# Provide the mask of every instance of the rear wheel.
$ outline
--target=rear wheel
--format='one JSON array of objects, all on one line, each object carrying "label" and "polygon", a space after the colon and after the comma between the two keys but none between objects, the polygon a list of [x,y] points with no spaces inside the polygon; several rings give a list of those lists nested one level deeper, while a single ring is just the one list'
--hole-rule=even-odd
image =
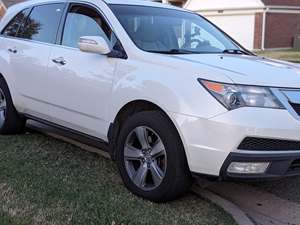
[{"label": "rear wheel", "polygon": [[144,198],[157,202],[163,202],[172,200],[183,194],[189,189],[191,182],[190,172],[188,168],[184,149],[179,136],[172,123],[162,112],[154,111],[148,111],[135,114],[126,121],[121,130],[117,147],[117,162],[123,180],[127,188],[135,194]]},{"label": "rear wheel", "polygon": [[14,106],[12,102],[12,99],[7,85],[5,81],[1,76],[0,78],[0,134],[4,135],[7,134],[15,134],[20,133],[24,131],[25,125],[26,120],[19,115]]}]

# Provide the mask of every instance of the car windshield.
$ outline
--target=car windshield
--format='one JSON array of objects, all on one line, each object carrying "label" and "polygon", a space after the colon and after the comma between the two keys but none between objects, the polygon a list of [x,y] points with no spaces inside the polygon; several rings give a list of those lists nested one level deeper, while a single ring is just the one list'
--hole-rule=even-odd
[{"label": "car windshield", "polygon": [[226,35],[213,25],[199,15],[189,12],[173,9],[154,7],[123,5],[116,5],[112,4],[110,7],[130,37],[135,44],[141,49],[145,51],[169,54],[190,54],[213,53],[222,53],[243,54],[246,53]]}]

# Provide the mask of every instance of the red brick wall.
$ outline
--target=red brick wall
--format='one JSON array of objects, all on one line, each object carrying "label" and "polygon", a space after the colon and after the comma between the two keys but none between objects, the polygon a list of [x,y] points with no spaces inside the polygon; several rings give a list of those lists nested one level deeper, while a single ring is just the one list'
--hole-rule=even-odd
[{"label": "red brick wall", "polygon": [[300,14],[295,14],[275,13],[267,13],[266,18],[265,42],[265,48],[277,48],[292,47],[293,45],[293,41],[295,36],[300,34]]},{"label": "red brick wall", "polygon": [[255,16],[255,21],[254,38],[254,49],[259,49],[261,48],[262,40],[262,34],[263,18],[263,13],[256,13]]},{"label": "red brick wall", "polygon": [[300,6],[300,0],[261,0],[267,5],[278,5],[293,6]]}]

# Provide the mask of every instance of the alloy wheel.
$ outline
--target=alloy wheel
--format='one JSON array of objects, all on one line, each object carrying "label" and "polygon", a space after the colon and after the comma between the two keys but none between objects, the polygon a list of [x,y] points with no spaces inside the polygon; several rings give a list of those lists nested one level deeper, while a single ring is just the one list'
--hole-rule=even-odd
[{"label": "alloy wheel", "polygon": [[132,182],[141,189],[145,191],[149,191],[154,189],[158,187],[162,182],[164,178],[166,173],[167,163],[167,156],[166,152],[165,147],[159,135],[150,128],[146,126],[139,126],[129,133],[126,140],[124,148],[124,158],[126,170]]}]

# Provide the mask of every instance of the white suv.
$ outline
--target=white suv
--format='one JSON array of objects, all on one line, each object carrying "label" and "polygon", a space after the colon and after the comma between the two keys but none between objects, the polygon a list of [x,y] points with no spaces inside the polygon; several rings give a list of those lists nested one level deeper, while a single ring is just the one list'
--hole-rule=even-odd
[{"label": "white suv", "polygon": [[184,193],[190,186],[192,176],[203,174],[224,179],[270,178],[300,174],[300,67],[295,64],[260,58],[246,50],[218,28],[197,14],[170,6],[146,1],[100,0],[73,1],[35,0],[16,5],[9,9],[0,25],[0,134],[15,134],[23,131],[26,119],[32,119],[59,128],[84,142],[100,147],[109,152],[112,158],[117,161],[119,170],[125,184],[133,193],[153,201],[168,201]]}]

